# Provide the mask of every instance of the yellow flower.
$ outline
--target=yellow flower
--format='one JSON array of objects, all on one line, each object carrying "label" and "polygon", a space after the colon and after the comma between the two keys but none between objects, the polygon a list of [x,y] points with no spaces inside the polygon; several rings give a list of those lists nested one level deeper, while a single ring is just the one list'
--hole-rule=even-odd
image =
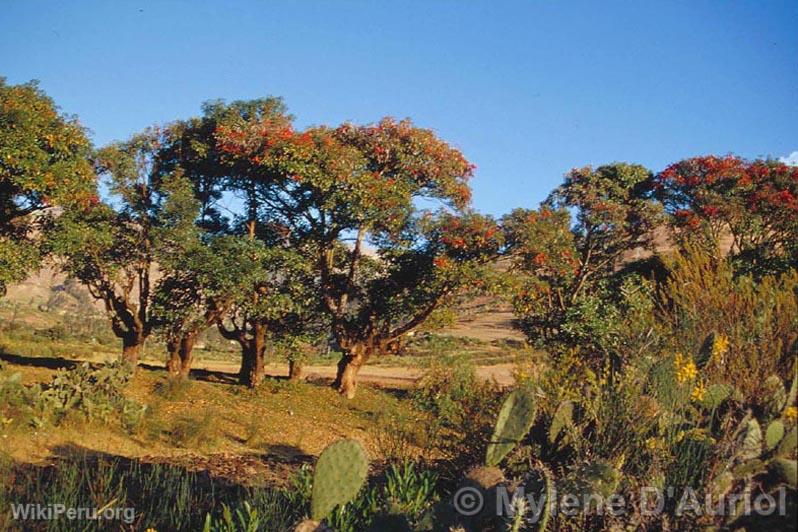
[{"label": "yellow flower", "polygon": [[694,388],[691,393],[691,399],[694,401],[702,401],[705,395],[706,390],[705,385],[701,382],[697,382]]},{"label": "yellow flower", "polygon": [[786,420],[792,423],[796,422],[798,419],[798,407],[794,406],[790,406],[785,409],[783,416]]},{"label": "yellow flower", "polygon": [[681,353],[677,353],[674,358],[674,365],[676,374],[676,378],[679,384],[682,384],[697,377],[697,367],[691,358],[685,358]]},{"label": "yellow flower", "polygon": [[647,448],[652,451],[662,449],[664,446],[664,442],[658,438],[652,437],[647,439],[645,443]]},{"label": "yellow flower", "polygon": [[717,334],[713,339],[712,349],[711,353],[711,357],[712,361],[717,362],[721,362],[723,355],[725,355],[728,350],[729,346],[729,341],[727,337],[723,335]]}]

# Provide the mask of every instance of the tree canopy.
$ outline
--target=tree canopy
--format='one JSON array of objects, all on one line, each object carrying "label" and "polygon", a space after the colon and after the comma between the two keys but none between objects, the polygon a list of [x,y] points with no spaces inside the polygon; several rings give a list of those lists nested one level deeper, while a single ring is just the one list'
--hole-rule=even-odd
[{"label": "tree canopy", "polygon": [[75,118],[63,115],[52,100],[33,82],[20,85],[9,85],[4,78],[0,78],[0,294],[4,293],[7,283],[22,280],[38,262],[40,253],[34,238],[42,218],[35,213],[47,207],[77,203],[87,204],[96,201],[94,172],[90,160],[91,145],[83,128]]}]

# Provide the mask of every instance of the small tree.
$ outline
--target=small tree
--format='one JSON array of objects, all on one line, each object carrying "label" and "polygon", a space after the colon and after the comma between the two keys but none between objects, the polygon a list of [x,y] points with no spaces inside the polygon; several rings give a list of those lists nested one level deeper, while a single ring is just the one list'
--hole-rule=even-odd
[{"label": "small tree", "polygon": [[[530,341],[545,345],[574,342],[573,332],[592,322],[595,326],[591,333],[579,334],[582,339],[600,344],[604,327],[613,317],[611,306],[601,303],[607,283],[618,270],[628,252],[647,245],[658,222],[660,210],[655,202],[646,197],[646,185],[652,174],[642,166],[620,163],[594,168],[588,167],[572,170],[537,211],[519,209],[504,218],[504,223],[515,280],[512,297],[519,325]],[[581,322],[578,329],[568,322]],[[575,216],[575,222],[571,221],[571,211]],[[602,312],[608,319],[601,319]]]},{"label": "small tree", "polygon": [[218,320],[228,310],[235,286],[237,270],[235,258],[237,250],[223,237],[207,237],[195,223],[200,203],[194,196],[190,182],[186,179],[168,180],[169,201],[165,203],[160,218],[157,242],[158,267],[160,276],[155,288],[151,313],[154,325],[165,337],[168,354],[167,369],[173,375],[188,376],[193,358],[193,348],[199,335]]},{"label": "small tree", "polygon": [[42,230],[41,222],[45,218],[35,215],[47,207],[55,205],[86,204],[96,200],[94,172],[89,161],[91,146],[82,127],[75,118],[60,114],[53,101],[33,82],[21,85],[8,85],[4,78],[0,77],[0,296],[4,294],[8,283],[22,280],[38,263],[41,254],[34,235]]},{"label": "small tree", "polygon": [[[195,204],[186,200],[184,179],[180,174],[160,175],[155,157],[161,142],[160,130],[150,130],[125,142],[112,145],[100,151],[97,156],[98,171],[108,179],[110,199],[107,203],[98,203],[82,208],[68,209],[55,220],[50,236],[50,247],[61,262],[61,266],[66,273],[82,281],[95,299],[103,301],[115,335],[123,341],[122,357],[132,363],[137,363],[142,346],[152,331],[153,323],[151,308],[158,252],[161,241],[174,241],[180,238],[175,235],[170,236],[171,230],[183,231],[186,223],[191,223],[196,215]],[[189,222],[177,223],[174,218],[183,216]]]},{"label": "small tree", "polygon": [[314,310],[318,307],[309,266],[296,251],[283,247],[270,247],[257,240],[239,238],[240,244],[245,244],[245,252],[238,256],[239,266],[243,271],[235,278],[239,287],[231,301],[231,311],[223,318],[216,319],[221,336],[240,344],[242,351],[242,363],[239,375],[239,383],[252,387],[259,385],[264,376],[267,349],[277,341],[300,335],[313,329],[317,322]]},{"label": "small tree", "polygon": [[502,243],[502,235],[494,221],[489,217],[468,213],[462,215],[423,213],[408,217],[402,241],[375,241],[377,252],[375,257],[362,256],[356,249],[340,249],[331,268],[325,266],[327,311],[331,318],[334,336],[345,354],[339,362],[335,384],[340,392],[351,398],[355,395],[358,371],[374,356],[387,353],[389,345],[420,327],[434,314],[452,306],[464,292],[480,290],[491,275],[489,264],[497,257]]},{"label": "small tree", "polygon": [[726,238],[731,238],[730,254],[736,259],[737,267],[761,274],[780,271],[797,266],[798,218],[798,168],[777,161],[763,160],[748,161],[734,156],[707,156],[688,159],[673,164],[661,172],[651,181],[650,188],[654,196],[662,202],[670,217],[671,224],[678,236],[700,242],[717,254]]},{"label": "small tree", "polygon": [[238,237],[226,236],[209,237],[207,242],[201,240],[198,229],[193,238],[189,238],[162,255],[159,264],[163,275],[157,283],[152,311],[155,324],[165,339],[168,353],[167,368],[172,375],[187,377],[193,361],[193,349],[199,335],[208,328],[217,324],[230,310],[234,302],[249,292],[253,280],[249,261],[240,259],[251,255],[249,241]]}]

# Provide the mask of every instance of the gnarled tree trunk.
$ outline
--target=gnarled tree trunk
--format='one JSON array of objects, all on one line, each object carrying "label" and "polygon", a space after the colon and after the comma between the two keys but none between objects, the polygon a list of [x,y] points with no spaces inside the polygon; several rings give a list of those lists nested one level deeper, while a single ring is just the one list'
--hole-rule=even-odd
[{"label": "gnarled tree trunk", "polygon": [[354,398],[357,386],[357,375],[362,366],[365,365],[375,350],[375,346],[365,343],[355,343],[350,348],[345,348],[345,352],[338,364],[336,379],[334,385],[340,393],[350,399]]},{"label": "gnarled tree trunk", "polygon": [[263,380],[265,373],[265,369],[264,358],[266,346],[266,327],[259,323],[254,323],[252,329],[252,336],[241,342],[242,348],[242,362],[239,374],[239,382],[251,388],[258,386]]},{"label": "gnarled tree trunk", "polygon": [[168,372],[171,376],[175,376],[179,374],[181,365],[180,358],[180,343],[179,339],[170,337],[166,343],[167,352],[169,357],[166,366]]},{"label": "gnarled tree trunk", "polygon": [[265,366],[264,362],[266,346],[266,338],[267,328],[265,324],[257,321],[250,323],[250,327],[233,325],[233,329],[227,329],[221,321],[217,321],[217,327],[221,335],[226,339],[235,341],[241,346],[242,354],[242,360],[239,372],[239,383],[254,388],[262,382],[265,374]]},{"label": "gnarled tree trunk", "polygon": [[186,334],[181,340],[179,349],[180,365],[179,371],[182,378],[188,378],[190,371],[193,360],[193,349],[196,342],[197,335],[195,332],[190,334]]},{"label": "gnarled tree trunk", "polygon": [[141,348],[144,342],[144,338],[140,335],[135,333],[128,333],[122,336],[122,341],[123,345],[122,350],[122,359],[127,362],[135,366],[138,364]]},{"label": "gnarled tree trunk", "polygon": [[303,375],[303,365],[301,361],[295,360],[289,360],[289,380],[294,381],[298,381],[302,379]]},{"label": "gnarled tree trunk", "polygon": [[197,333],[193,331],[184,334],[181,338],[173,339],[167,342],[167,349],[169,353],[169,358],[167,364],[167,369],[171,376],[186,378],[189,376],[190,371],[193,360],[193,349],[196,342]]}]

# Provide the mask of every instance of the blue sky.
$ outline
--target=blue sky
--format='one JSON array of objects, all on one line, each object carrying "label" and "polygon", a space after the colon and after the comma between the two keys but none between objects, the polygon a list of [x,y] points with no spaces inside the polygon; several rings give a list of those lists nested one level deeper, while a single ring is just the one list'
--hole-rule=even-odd
[{"label": "blue sky", "polygon": [[77,114],[99,144],[124,137],[146,126],[198,114],[201,101],[214,98],[234,99],[282,95],[301,126],[345,121],[372,122],[383,116],[410,117],[419,125],[433,128],[479,166],[473,182],[475,207],[497,215],[519,206],[536,206],[571,167],[615,161],[638,162],[658,171],[671,162],[694,155],[732,152],[746,157],[787,156],[798,149],[798,1],[777,2],[613,2],[361,1],[345,2],[2,2],[0,20],[0,72],[13,84],[36,78],[65,111]]}]

